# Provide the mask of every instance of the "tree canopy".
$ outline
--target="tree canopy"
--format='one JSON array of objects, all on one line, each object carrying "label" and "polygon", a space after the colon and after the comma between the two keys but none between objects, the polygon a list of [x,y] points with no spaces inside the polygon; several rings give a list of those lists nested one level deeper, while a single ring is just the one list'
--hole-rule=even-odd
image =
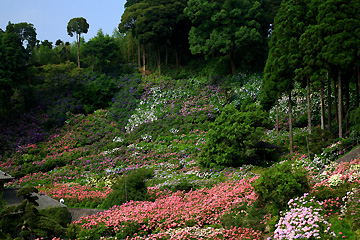
[{"label": "tree canopy", "polygon": [[74,18],[70,20],[67,26],[67,29],[68,35],[72,37],[76,34],[77,49],[78,61],[78,68],[80,68],[80,38],[82,33],[87,33],[89,28],[89,24],[87,22],[85,18],[81,17],[77,18]]},{"label": "tree canopy", "polygon": [[229,55],[233,75],[236,71],[235,58],[234,54],[237,47],[250,50],[253,44],[267,45],[263,37],[262,29],[262,25],[264,21],[264,13],[260,2],[256,1],[235,0],[213,1],[189,0],[185,12],[189,17],[193,23],[189,35],[190,50],[194,54],[199,53],[203,53],[208,56],[218,53]]}]

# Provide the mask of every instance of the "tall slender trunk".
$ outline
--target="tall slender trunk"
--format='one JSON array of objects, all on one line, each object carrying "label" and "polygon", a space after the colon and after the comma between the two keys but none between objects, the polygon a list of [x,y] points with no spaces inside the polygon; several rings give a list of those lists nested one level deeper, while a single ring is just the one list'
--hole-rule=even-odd
[{"label": "tall slender trunk", "polygon": [[161,47],[157,46],[157,63],[159,74],[160,76],[161,74],[161,59],[160,52],[160,48]]},{"label": "tall slender trunk", "polygon": [[289,114],[289,143],[290,153],[293,153],[293,137],[292,120],[292,112],[291,95],[291,90],[289,93],[289,112],[288,110]]},{"label": "tall slender trunk", "polygon": [[145,46],[143,46],[143,74],[142,72],[143,76],[145,76],[146,66],[145,50]]},{"label": "tall slender trunk", "polygon": [[230,54],[230,59],[231,65],[232,75],[235,75],[236,73],[236,68],[234,56],[235,47],[235,43],[233,42],[231,47]]},{"label": "tall slender trunk", "polygon": [[79,51],[80,47],[80,34],[75,35],[77,36],[77,51],[78,63],[78,67],[80,70],[80,49]]},{"label": "tall slender trunk", "polygon": [[343,111],[342,92],[342,83],[341,74],[341,70],[339,70],[338,73],[338,115],[339,133],[339,137],[341,138],[343,137],[342,126]]},{"label": "tall slender trunk", "polygon": [[334,90],[334,98],[335,114],[335,120],[337,124],[338,122],[339,115],[338,110],[338,99],[337,84],[336,85],[337,78],[335,77],[333,78]]},{"label": "tall slender trunk", "polygon": [[279,103],[277,98],[276,103],[276,134],[279,135]]},{"label": "tall slender trunk", "polygon": [[134,60],[135,62],[134,55],[134,44],[133,40],[134,40],[132,36],[131,39],[131,43],[130,41],[131,45],[131,49],[132,61],[132,66],[134,66]]},{"label": "tall slender trunk", "polygon": [[166,43],[165,46],[165,64],[168,65],[168,48]]},{"label": "tall slender trunk", "polygon": [[359,107],[359,94],[360,96],[359,92],[360,78],[360,67],[357,67],[357,75],[356,90],[356,107]]},{"label": "tall slender trunk", "polygon": [[138,65],[139,69],[141,66],[141,46],[139,41],[138,43]]},{"label": "tall slender trunk", "polygon": [[343,114],[343,119],[345,119],[345,132],[349,131],[348,130],[349,122],[348,115],[350,107],[350,79],[351,75],[347,74],[346,73],[344,81],[345,79],[343,86],[344,84],[344,88],[345,94],[344,92],[345,98],[345,105],[344,103],[345,110]]},{"label": "tall slender trunk", "polygon": [[176,65],[176,69],[178,69],[180,64],[179,56],[179,52],[176,46],[174,49],[174,50]]},{"label": "tall slender trunk", "polygon": [[310,136],[312,132],[311,121],[311,108],[310,91],[310,83],[308,75],[307,77],[307,107],[308,123],[308,132]]},{"label": "tall slender trunk", "polygon": [[331,101],[331,71],[329,71],[328,76],[328,81],[327,85],[328,91],[327,90],[328,106],[328,131],[330,132],[332,131],[331,122],[331,104],[332,106]]},{"label": "tall slender trunk", "polygon": [[325,128],[325,114],[324,97],[324,84],[322,81],[320,90],[321,104],[321,121],[320,126],[321,124],[321,129],[324,130]]}]

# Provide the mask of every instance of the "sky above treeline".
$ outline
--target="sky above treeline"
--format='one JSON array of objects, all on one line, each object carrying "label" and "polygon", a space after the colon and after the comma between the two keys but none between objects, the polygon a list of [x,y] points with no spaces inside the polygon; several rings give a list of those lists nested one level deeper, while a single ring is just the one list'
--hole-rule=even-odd
[{"label": "sky above treeline", "polygon": [[8,22],[15,23],[25,22],[33,24],[36,29],[37,35],[37,39],[41,41],[48,40],[55,44],[56,40],[60,39],[65,42],[71,42],[75,41],[75,37],[70,37],[67,33],[67,25],[71,18],[83,17],[87,20],[89,27],[88,33],[83,35],[87,41],[96,35],[100,27],[105,34],[111,35],[120,22],[126,0],[62,0],[58,1],[50,0],[0,0],[0,28],[5,30]]}]

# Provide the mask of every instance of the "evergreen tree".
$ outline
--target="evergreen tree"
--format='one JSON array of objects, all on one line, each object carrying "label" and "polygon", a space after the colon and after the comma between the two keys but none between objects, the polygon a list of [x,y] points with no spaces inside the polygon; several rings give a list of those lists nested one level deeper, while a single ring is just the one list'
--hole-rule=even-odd
[{"label": "evergreen tree", "polygon": [[291,0],[282,2],[281,7],[274,20],[274,29],[271,35],[269,46],[269,53],[264,72],[264,81],[262,90],[263,94],[262,102],[267,106],[273,105],[277,98],[283,93],[289,93],[289,129],[290,151],[292,153],[293,143],[292,129],[291,94],[296,76],[295,73],[296,69],[301,66],[302,58],[299,48],[299,40],[301,35],[304,31],[305,25],[304,21],[306,12],[306,0],[299,1],[295,0]]},{"label": "evergreen tree", "polygon": [[318,24],[325,43],[322,47],[321,52],[321,57],[325,60],[328,65],[333,67],[333,72],[337,72],[338,90],[338,113],[339,137],[343,137],[342,122],[344,117],[343,112],[343,103],[342,90],[343,81],[342,77],[344,73],[350,71],[353,66],[359,66],[360,46],[360,2],[356,0],[328,0],[318,5],[319,12],[317,18],[317,24]]},{"label": "evergreen tree", "polygon": [[70,20],[67,26],[67,31],[69,36],[73,37],[74,34],[76,34],[77,51],[78,63],[78,68],[80,68],[80,50],[81,34],[83,33],[87,33],[89,28],[89,24],[87,22],[85,18],[81,17],[77,18],[74,18]]},{"label": "evergreen tree", "polygon": [[230,59],[232,74],[236,74],[235,53],[236,49],[243,49],[247,52],[254,49],[254,45],[266,46],[262,25],[265,20],[263,10],[259,1],[236,0],[216,1],[189,0],[185,9],[185,12],[189,17],[193,23],[189,35],[190,50],[194,54],[202,53],[208,56],[219,53],[229,55]]}]

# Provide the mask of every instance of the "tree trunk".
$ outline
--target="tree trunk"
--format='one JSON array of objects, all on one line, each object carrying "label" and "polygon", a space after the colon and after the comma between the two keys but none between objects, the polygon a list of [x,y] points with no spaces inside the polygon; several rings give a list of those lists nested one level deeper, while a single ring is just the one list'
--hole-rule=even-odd
[{"label": "tree trunk", "polygon": [[339,115],[338,112],[338,107],[335,106],[338,106],[338,97],[337,86],[336,82],[337,80],[335,76],[334,76],[333,80],[334,88],[334,98],[335,114],[335,120],[337,124],[338,122]]},{"label": "tree trunk", "polygon": [[320,95],[321,99],[321,121],[320,126],[321,124],[321,129],[324,130],[325,128],[325,112],[324,108],[325,110],[324,103],[324,83],[321,83]]},{"label": "tree trunk", "polygon": [[[345,118],[345,132],[349,131],[348,130],[348,126],[349,124],[348,119],[348,115],[350,107],[350,88],[349,83],[350,85],[350,79],[352,76],[352,74],[346,74],[345,77],[345,81],[343,85],[344,85],[345,97],[345,109],[343,117],[344,120]],[[353,73],[355,72],[350,72]]]},{"label": "tree trunk", "polygon": [[161,47],[157,46],[157,64],[159,73],[159,77],[161,74],[161,61],[160,52],[160,48]]},{"label": "tree trunk", "polygon": [[179,52],[176,46],[174,49],[175,60],[176,62],[176,69],[178,69],[180,64],[179,57]]},{"label": "tree trunk", "polygon": [[312,132],[311,119],[311,107],[310,103],[311,105],[310,94],[310,83],[308,75],[307,78],[307,107],[308,123],[308,132],[310,136]]},{"label": "tree trunk", "polygon": [[289,146],[290,152],[292,155],[293,151],[293,138],[292,121],[292,112],[291,95],[291,90],[289,93],[289,112],[288,110],[289,114]]},{"label": "tree trunk", "polygon": [[145,76],[146,69],[146,65],[145,50],[145,46],[143,46],[143,71],[142,75]]},{"label": "tree trunk", "polygon": [[141,66],[141,46],[139,41],[138,43],[138,65],[139,69]]},{"label": "tree trunk", "polygon": [[79,52],[80,44],[80,34],[77,34],[77,49],[78,63],[78,67],[80,70],[80,50]]},{"label": "tree trunk", "polygon": [[360,78],[360,67],[358,67],[357,70],[357,75],[356,90],[356,107],[359,107],[359,94],[360,96],[359,92]]},{"label": "tree trunk", "polygon": [[276,103],[276,134],[279,135],[279,103],[277,98]]},{"label": "tree trunk", "polygon": [[341,138],[343,137],[342,128],[342,124],[343,112],[342,114],[343,109],[342,104],[343,106],[342,99],[342,83],[341,74],[341,70],[339,70],[338,73],[338,115],[339,133],[339,137]]},{"label": "tree trunk", "polygon": [[329,70],[328,75],[328,81],[327,85],[329,86],[327,86],[328,90],[327,92],[328,104],[328,131],[330,132],[332,131],[331,122],[331,70]]},{"label": "tree trunk", "polygon": [[232,49],[230,51],[230,57],[231,67],[232,75],[235,75],[236,73],[236,68],[234,56],[234,47],[232,47]]},{"label": "tree trunk", "polygon": [[165,55],[166,53],[165,58],[165,64],[168,65],[168,48],[166,43],[165,45]]}]

